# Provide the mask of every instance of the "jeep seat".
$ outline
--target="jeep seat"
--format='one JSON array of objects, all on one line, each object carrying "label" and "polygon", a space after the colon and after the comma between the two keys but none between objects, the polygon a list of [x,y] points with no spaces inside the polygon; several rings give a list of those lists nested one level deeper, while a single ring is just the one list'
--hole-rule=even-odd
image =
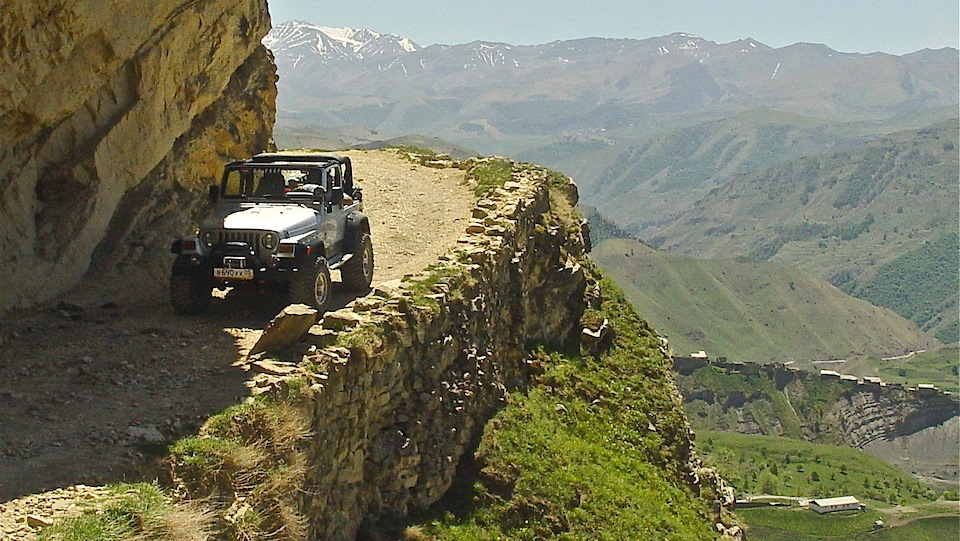
[{"label": "jeep seat", "polygon": [[284,195],[286,186],[285,181],[281,173],[277,172],[269,172],[264,174],[253,195],[261,197],[278,196]]}]

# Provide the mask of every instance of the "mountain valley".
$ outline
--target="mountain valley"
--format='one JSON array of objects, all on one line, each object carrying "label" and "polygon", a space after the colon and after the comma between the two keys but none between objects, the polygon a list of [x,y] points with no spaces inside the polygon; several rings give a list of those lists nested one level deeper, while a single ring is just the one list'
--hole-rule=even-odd
[{"label": "mountain valley", "polygon": [[[294,147],[319,143],[369,145],[405,134],[429,134],[484,153],[512,155],[562,171],[577,180],[584,201],[633,236],[663,249],[702,258],[745,257],[788,264],[823,278],[850,294],[894,310],[947,343],[960,340],[955,296],[946,293],[960,288],[954,253],[957,213],[958,52],[954,49],[926,50],[904,55],[839,53],[824,46],[801,43],[774,49],[749,38],[723,45],[684,32],[642,40],[585,39],[528,46],[481,42],[422,47],[405,38],[362,30],[330,29],[297,20],[276,25],[265,41],[277,56],[279,83],[277,138]],[[901,288],[892,277],[913,273]]]},{"label": "mountain valley", "polygon": [[592,258],[623,287],[627,297],[660,333],[668,336],[676,356],[700,350],[739,361],[772,362],[819,360],[865,356],[884,357],[937,347],[937,342],[891,310],[877,307],[847,295],[825,281],[800,270],[779,264],[741,259],[705,260],[654,250],[636,241],[624,239],[608,239],[593,248]]},{"label": "mountain valley", "polygon": [[[845,53],[811,42],[774,48],[748,37],[723,44],[685,32],[644,39],[585,38],[526,45],[482,41],[427,45],[379,31],[275,20],[277,1],[113,3],[113,11],[91,0],[12,3],[0,22],[0,87],[0,237],[10,282],[0,294],[0,538],[79,541],[308,540],[653,539],[743,541],[954,539],[960,514],[958,313],[960,229],[960,54],[954,47],[899,55]],[[230,230],[216,242],[195,228],[227,187],[222,165],[260,153],[295,149],[341,153],[345,169],[329,170],[309,201],[279,193],[235,201],[252,214],[303,213],[312,228],[303,235],[270,222]],[[333,290],[330,309],[289,304],[289,289],[322,292],[330,280],[349,283],[351,253],[327,262],[356,241],[375,250],[359,266],[376,276],[365,291]],[[867,509],[820,516],[805,507],[807,498],[857,496]],[[191,290],[171,288],[171,255],[197,265]],[[170,294],[209,304],[205,316],[176,314]],[[265,281],[233,282],[275,269],[281,275],[276,289]],[[304,166],[260,155],[296,177]],[[328,216],[337,207],[353,211],[336,225]]]}]

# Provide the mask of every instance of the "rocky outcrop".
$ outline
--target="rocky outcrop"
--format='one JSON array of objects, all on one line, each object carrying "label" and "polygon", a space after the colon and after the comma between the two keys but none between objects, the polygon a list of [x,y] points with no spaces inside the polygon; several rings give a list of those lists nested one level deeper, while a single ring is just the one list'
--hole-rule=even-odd
[{"label": "rocky outcrop", "polygon": [[[302,414],[304,438],[296,451],[280,450],[284,464],[303,464],[292,499],[281,493],[265,509],[287,509],[278,515],[302,517],[282,524],[263,519],[262,531],[303,529],[303,539],[353,540],[363,522],[425,509],[449,488],[460,460],[508,391],[522,385],[527,377],[530,348],[537,343],[560,349],[579,348],[587,276],[577,259],[586,249],[581,228],[556,217],[556,204],[575,205],[575,188],[549,188],[543,171],[519,169],[511,181],[478,203],[474,217],[455,249],[423,273],[381,285],[343,310],[326,314],[321,324],[307,335],[306,352],[294,363],[292,375],[262,370],[253,379],[253,394],[270,396],[266,404],[286,401]],[[193,464],[210,462],[180,451],[174,472],[186,493],[193,497],[219,497],[228,510],[245,505],[262,516],[249,489],[238,483],[224,484],[199,473]],[[255,431],[260,413],[211,419],[203,431],[196,449],[217,448],[219,439]],[[252,474],[223,467],[218,475],[244,480]],[[323,331],[337,332],[336,345],[316,347],[331,340]],[[262,436],[246,436],[252,446],[264,446]],[[227,522],[242,524],[244,520],[228,513]]]},{"label": "rocky outcrop", "polygon": [[5,3],[0,28],[0,145],[0,250],[6,282],[0,293],[0,310],[47,300],[77,283],[92,266],[98,274],[126,266],[160,270],[166,264],[169,241],[195,223],[204,202],[204,186],[216,180],[223,163],[267,147],[274,118],[276,77],[270,54],[259,44],[270,24],[264,0],[245,0],[239,3],[220,0],[135,2],[126,0],[106,4],[89,0],[16,0]]},{"label": "rocky outcrop", "polygon": [[[819,375],[777,363],[763,364],[687,358],[674,358],[674,367],[688,413],[698,429],[719,429],[742,433],[786,436],[814,441],[842,444],[869,452],[885,460],[894,455],[888,450],[898,446],[904,451],[913,436],[922,433],[926,439],[933,439],[949,425],[954,426],[960,413],[960,403],[955,396],[933,388],[928,391],[882,382],[877,378],[860,379],[827,371]],[[938,445],[939,464],[928,456],[924,457],[924,466],[908,467],[913,473],[942,475],[943,464],[955,463],[958,447],[955,440],[951,445]],[[727,381],[753,390],[749,396],[735,389],[714,387],[712,369],[731,377]],[[957,473],[954,467],[951,474],[955,478]]]}]

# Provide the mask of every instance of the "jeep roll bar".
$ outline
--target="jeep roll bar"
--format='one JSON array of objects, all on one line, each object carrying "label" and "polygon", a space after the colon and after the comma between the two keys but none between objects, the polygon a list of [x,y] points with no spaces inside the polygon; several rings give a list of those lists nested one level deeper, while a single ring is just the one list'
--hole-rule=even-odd
[{"label": "jeep roll bar", "polygon": [[311,166],[331,164],[344,164],[344,176],[342,183],[345,193],[354,194],[354,188],[351,158],[334,154],[316,153],[260,153],[248,159],[233,162],[228,166],[239,165],[248,165],[271,164],[290,166],[301,164],[305,166]]}]

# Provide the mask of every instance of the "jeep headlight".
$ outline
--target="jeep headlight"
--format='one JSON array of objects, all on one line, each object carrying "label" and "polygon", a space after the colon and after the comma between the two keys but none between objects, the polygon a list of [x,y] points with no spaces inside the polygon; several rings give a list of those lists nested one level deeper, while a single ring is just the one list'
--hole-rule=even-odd
[{"label": "jeep headlight", "polygon": [[268,250],[272,250],[276,248],[279,240],[277,234],[273,233],[268,233],[262,236],[261,242],[264,248]]},{"label": "jeep headlight", "polygon": [[214,243],[214,235],[212,232],[208,231],[202,234],[201,240],[204,245],[208,247],[212,247]]}]

